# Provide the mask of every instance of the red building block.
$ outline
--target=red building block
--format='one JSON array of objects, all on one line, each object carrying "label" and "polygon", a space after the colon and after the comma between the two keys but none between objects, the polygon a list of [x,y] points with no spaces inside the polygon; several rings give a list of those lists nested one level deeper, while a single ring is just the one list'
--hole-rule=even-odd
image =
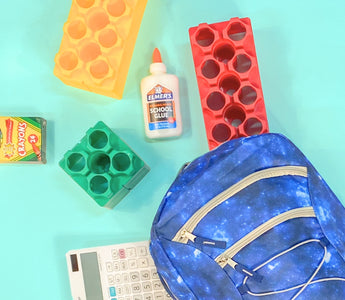
[{"label": "red building block", "polygon": [[269,132],[260,78],[250,18],[233,18],[229,21],[211,24],[204,23],[189,29],[189,34],[203,113],[209,148],[211,150],[227,140]]}]

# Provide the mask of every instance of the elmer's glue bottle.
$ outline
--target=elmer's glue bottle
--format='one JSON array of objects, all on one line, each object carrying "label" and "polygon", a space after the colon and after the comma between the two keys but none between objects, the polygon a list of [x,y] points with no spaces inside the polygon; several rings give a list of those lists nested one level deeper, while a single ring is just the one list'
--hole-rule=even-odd
[{"label": "elmer's glue bottle", "polygon": [[162,62],[161,55],[158,49],[155,47],[153,54],[153,62],[150,66],[150,73],[153,74],[142,79],[141,84],[142,101],[144,116],[145,128],[145,132],[148,138],[153,139],[160,138],[175,137],[181,135],[182,131],[182,123],[180,111],[179,92],[179,87],[178,78],[174,75],[166,73],[166,67]]}]

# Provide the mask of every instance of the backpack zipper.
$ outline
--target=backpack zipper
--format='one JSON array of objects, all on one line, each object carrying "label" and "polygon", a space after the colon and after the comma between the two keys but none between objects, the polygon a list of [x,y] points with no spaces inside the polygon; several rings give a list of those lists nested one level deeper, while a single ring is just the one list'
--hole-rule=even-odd
[{"label": "backpack zipper", "polygon": [[[230,265],[234,270],[241,271],[244,267],[236,262],[232,258],[245,247],[253,241],[271,229],[280,224],[291,219],[309,217],[316,217],[313,207],[309,206],[310,207],[305,207],[293,209],[286,212],[278,215],[269,220],[256,228],[249,233],[234,244],[219,256],[214,259],[223,269],[226,265]],[[253,276],[253,271],[246,270],[252,273],[248,276]]]},{"label": "backpack zipper", "polygon": [[181,227],[172,240],[178,242],[187,244],[189,240],[190,241],[206,245],[206,244],[210,245],[214,247],[218,247],[219,243],[224,243],[224,241],[216,241],[199,237],[198,237],[192,233],[200,221],[211,211],[216,207],[234,195],[250,185],[260,180],[265,179],[276,177],[292,175],[293,176],[300,176],[307,177],[307,168],[303,166],[284,166],[282,167],[275,167],[258,171],[249,175],[219,194],[208,202],[192,215],[190,219]]}]

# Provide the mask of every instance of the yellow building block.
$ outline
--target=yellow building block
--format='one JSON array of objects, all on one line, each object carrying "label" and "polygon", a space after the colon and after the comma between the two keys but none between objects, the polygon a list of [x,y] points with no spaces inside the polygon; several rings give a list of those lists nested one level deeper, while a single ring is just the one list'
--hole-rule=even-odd
[{"label": "yellow building block", "polygon": [[114,98],[121,99],[125,85],[127,75],[136,39],[144,12],[147,0],[73,0],[68,19],[63,28],[64,33],[59,51],[55,57],[55,63],[54,74],[66,84],[75,87]]}]

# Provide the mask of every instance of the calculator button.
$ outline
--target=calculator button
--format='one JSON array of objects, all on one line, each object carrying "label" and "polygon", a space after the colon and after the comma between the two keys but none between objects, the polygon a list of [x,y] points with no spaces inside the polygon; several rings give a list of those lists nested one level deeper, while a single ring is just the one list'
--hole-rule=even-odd
[{"label": "calculator button", "polygon": [[122,296],[125,295],[125,291],[123,286],[118,286],[117,289],[117,294],[118,296]]},{"label": "calculator button", "polygon": [[115,287],[110,287],[109,289],[110,297],[112,297],[116,296],[116,292]]},{"label": "calculator button", "polygon": [[154,260],[153,260],[151,256],[148,257],[149,265],[151,266],[155,266]]},{"label": "calculator button", "polygon": [[140,293],[141,291],[141,285],[139,283],[136,283],[132,284],[132,292],[135,293]]},{"label": "calculator button", "polygon": [[124,285],[124,291],[126,295],[131,294],[131,286],[129,284],[125,284],[127,285]]},{"label": "calculator button", "polygon": [[130,274],[130,278],[132,282],[136,282],[139,281],[139,272],[131,272]]},{"label": "calculator button", "polygon": [[120,249],[119,251],[119,255],[120,259],[125,259],[126,257],[125,249]]},{"label": "calculator button", "polygon": [[135,259],[131,259],[130,261],[129,259],[129,268],[132,269],[138,268],[137,267],[137,261]]},{"label": "calculator button", "polygon": [[144,300],[154,300],[153,295],[154,294],[144,294]]},{"label": "calculator button", "polygon": [[135,295],[134,297],[133,295],[133,300],[143,300],[142,296],[140,295]]},{"label": "calculator button", "polygon": [[156,270],[152,270],[152,278],[154,279],[158,279],[159,277],[158,272]]},{"label": "calculator button", "polygon": [[162,292],[158,292],[154,294],[154,300],[164,300],[164,293]]},{"label": "calculator button", "polygon": [[126,251],[126,255],[129,259],[130,258],[136,257],[136,249],[133,247],[129,248],[127,248]]},{"label": "calculator button", "polygon": [[113,249],[112,252],[112,259],[115,260],[119,259],[119,254],[117,249]]},{"label": "calculator button", "polygon": [[115,283],[120,284],[122,283],[122,276],[120,274],[116,274],[114,278]]},{"label": "calculator button", "polygon": [[117,300],[117,298],[111,298],[111,300]]},{"label": "calculator button", "polygon": [[120,270],[120,264],[118,261],[113,263],[113,268],[114,272],[119,272]]},{"label": "calculator button", "polygon": [[149,280],[150,278],[150,272],[148,270],[144,270],[140,272],[141,276],[141,280]]},{"label": "calculator button", "polygon": [[139,246],[141,247],[137,247],[137,251],[139,256],[146,256],[147,254],[147,248],[144,246]]},{"label": "calculator button", "polygon": [[138,267],[143,268],[149,267],[148,266],[148,262],[147,258],[139,258],[137,262],[138,263]]},{"label": "calculator button", "polygon": [[148,292],[152,291],[152,287],[151,282],[147,281],[148,282],[144,282],[143,281],[142,286],[144,292]]},{"label": "calculator button", "polygon": [[163,287],[160,281],[154,281],[153,284],[153,289],[155,290],[159,290],[163,288]]},{"label": "calculator button", "polygon": [[112,262],[106,262],[106,266],[107,272],[110,272],[108,273],[113,272],[113,266]]},{"label": "calculator button", "polygon": [[113,275],[108,275],[107,280],[108,278],[108,284],[110,285],[114,285],[115,284],[114,277]]},{"label": "calculator button", "polygon": [[120,267],[121,271],[124,271],[128,269],[128,265],[127,261],[121,261],[120,263]]},{"label": "calculator button", "polygon": [[123,273],[122,275],[122,279],[123,283],[128,283],[130,280],[129,274],[127,273]]}]

